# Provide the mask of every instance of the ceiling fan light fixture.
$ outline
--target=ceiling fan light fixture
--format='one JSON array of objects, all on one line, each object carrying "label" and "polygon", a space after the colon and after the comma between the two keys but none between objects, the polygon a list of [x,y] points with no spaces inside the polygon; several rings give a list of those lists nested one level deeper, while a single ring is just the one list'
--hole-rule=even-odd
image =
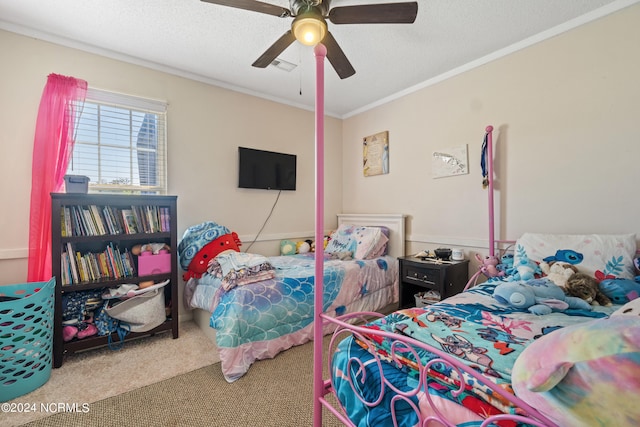
[{"label": "ceiling fan light fixture", "polygon": [[315,14],[303,14],[295,18],[292,24],[292,30],[297,40],[304,45],[313,46],[322,41],[326,34],[327,30],[326,21],[321,17]]}]

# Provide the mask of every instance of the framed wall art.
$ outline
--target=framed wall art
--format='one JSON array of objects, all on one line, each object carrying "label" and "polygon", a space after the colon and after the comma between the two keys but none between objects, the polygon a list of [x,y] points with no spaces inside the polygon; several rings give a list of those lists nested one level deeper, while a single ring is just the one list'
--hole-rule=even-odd
[{"label": "framed wall art", "polygon": [[364,176],[370,176],[390,173],[389,172],[389,131],[385,131],[363,138],[363,172]]},{"label": "framed wall art", "polygon": [[459,175],[468,174],[468,153],[467,144],[461,146],[443,149],[434,151],[432,155],[432,174],[433,178],[439,178]]}]

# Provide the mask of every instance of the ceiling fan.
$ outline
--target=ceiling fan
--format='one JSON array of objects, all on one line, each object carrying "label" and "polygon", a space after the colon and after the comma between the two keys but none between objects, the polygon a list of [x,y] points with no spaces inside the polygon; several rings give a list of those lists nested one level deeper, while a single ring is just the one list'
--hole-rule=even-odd
[{"label": "ceiling fan", "polygon": [[292,27],[264,52],[251,66],[265,68],[270,64],[291,44],[296,40],[307,45],[314,45],[322,41],[327,50],[327,58],[342,80],[355,74],[355,70],[327,27],[326,18],[334,24],[413,23],[417,17],[418,2],[412,2],[356,5],[330,8],[330,0],[290,0],[290,9],[280,6],[253,0],[200,0],[204,2],[262,13],[282,18],[293,18]]}]

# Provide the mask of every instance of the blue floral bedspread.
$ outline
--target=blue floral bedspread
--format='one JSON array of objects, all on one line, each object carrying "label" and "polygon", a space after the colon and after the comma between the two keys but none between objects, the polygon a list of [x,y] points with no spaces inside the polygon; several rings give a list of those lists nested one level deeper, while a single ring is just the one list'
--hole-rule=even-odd
[{"label": "blue floral bedspread", "polygon": [[[563,327],[605,317],[617,307],[594,307],[592,311],[572,309],[540,316],[499,303],[492,295],[496,282],[481,284],[467,291],[426,307],[401,310],[365,325],[370,329],[404,334],[455,357],[509,393],[513,393],[511,382],[512,367],[526,346],[541,336]],[[442,394],[455,399],[458,403],[483,416],[493,413],[515,413],[510,403],[487,387],[470,380],[469,376],[463,379],[468,383],[464,393],[456,398],[449,394],[451,386],[459,384],[460,380],[450,368],[438,363],[432,367],[432,374],[443,389]],[[411,352],[396,351],[395,356],[399,363],[391,362],[392,340],[376,337],[370,340],[381,359],[390,363],[407,377],[397,383],[397,387],[408,387],[418,379],[418,363]],[[339,387],[350,387],[345,380],[348,369],[345,364],[347,360],[346,351],[355,352],[352,344],[343,344],[342,354],[336,352],[334,377]],[[346,403],[356,405],[346,409],[362,420],[363,410],[367,417],[376,418],[385,414],[373,414],[374,409],[361,407],[357,401]],[[434,353],[421,349],[416,350],[422,366],[436,357]],[[343,395],[350,394],[348,389]]]}]

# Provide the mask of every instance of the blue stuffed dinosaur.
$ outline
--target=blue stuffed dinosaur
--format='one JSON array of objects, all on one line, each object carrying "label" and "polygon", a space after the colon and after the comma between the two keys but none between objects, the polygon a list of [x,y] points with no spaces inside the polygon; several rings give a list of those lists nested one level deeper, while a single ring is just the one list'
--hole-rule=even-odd
[{"label": "blue stuffed dinosaur", "polygon": [[498,302],[539,315],[548,314],[555,311],[563,311],[567,309],[580,309],[588,311],[592,310],[591,305],[585,301],[576,297],[566,296],[562,288],[545,278],[523,281],[512,281],[500,283],[494,290],[493,296]]}]

